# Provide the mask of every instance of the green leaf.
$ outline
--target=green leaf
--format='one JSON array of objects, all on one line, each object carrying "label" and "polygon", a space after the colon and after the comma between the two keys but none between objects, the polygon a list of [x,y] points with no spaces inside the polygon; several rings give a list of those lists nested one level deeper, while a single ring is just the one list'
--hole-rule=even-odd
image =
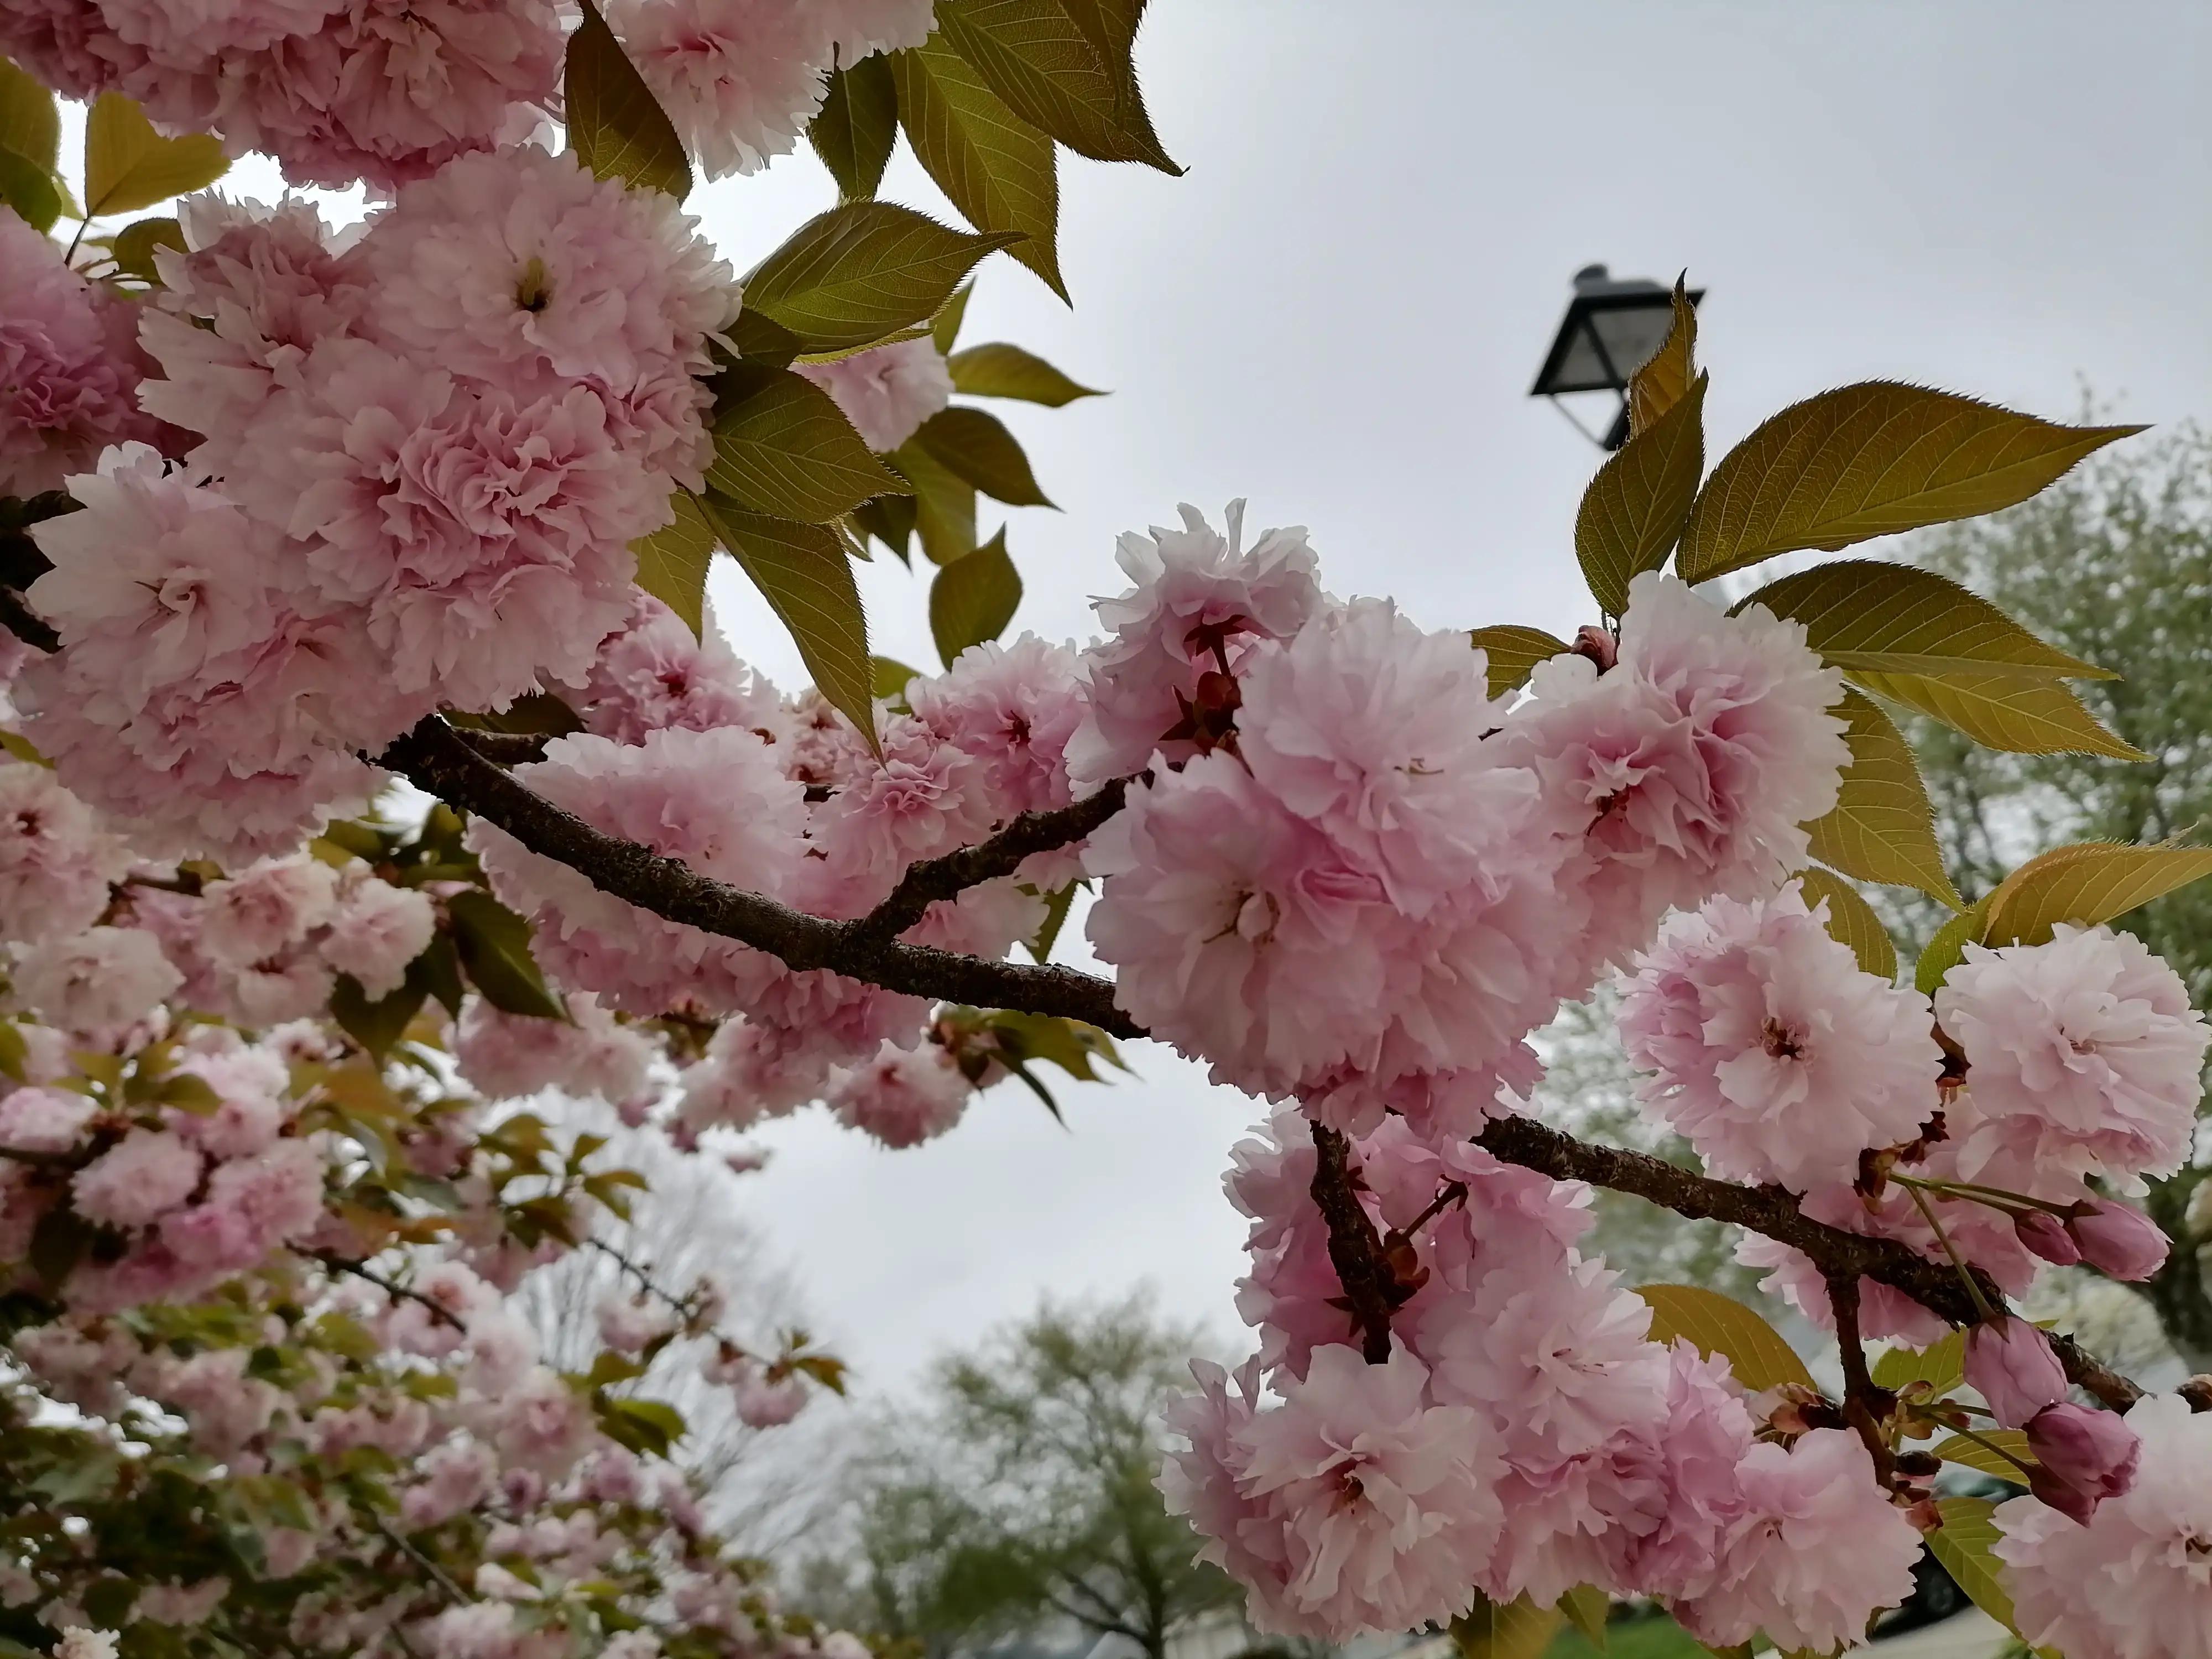
[{"label": "green leaf", "polygon": [[917,506],[913,495],[882,496],[855,509],[851,520],[857,529],[884,544],[904,562],[910,562],[910,544],[916,526]]},{"label": "green leaf", "polygon": [[1968,1498],[1942,1498],[1936,1501],[1942,1524],[1925,1538],[1929,1551],[1978,1608],[2018,1635],[2012,1599],[2001,1580],[2001,1564],[1991,1551],[2001,1534],[1992,1518],[1995,1505],[1988,1500]]},{"label": "green leaf", "polygon": [[2040,943],[2051,938],[2054,924],[2063,921],[2087,927],[2116,919],[2158,897],[2212,874],[2212,848],[2174,845],[2133,846],[2094,842],[2059,848],[2034,858],[2014,872],[1991,893],[1982,940],[1991,945]]},{"label": "green leaf", "polygon": [[2032,1468],[2037,1463],[2024,1431],[1985,1427],[1976,1431],[1981,1440],[1989,1442],[1999,1449],[1960,1435],[1948,1436],[1932,1448],[1933,1455],[1948,1462],[1960,1464],[2016,1484],[2024,1484],[2027,1476],[2022,1464]]},{"label": "green leaf", "polygon": [[933,34],[927,45],[892,55],[901,121],[917,160],[956,208],[981,232],[1020,238],[1007,244],[1011,255],[1034,270],[1064,301],[1068,297],[1058,265],[1056,242],[1058,199],[1054,141],[1015,115],[965,59]]},{"label": "green leaf", "polygon": [[1843,560],[1786,576],[1757,591],[1734,610],[1755,603],[1806,627],[1808,643],[1839,669],[1935,677],[1995,669],[2026,670],[2047,677],[2108,679],[2118,677],[2042,641],[1988,601],[1946,577],[1918,568],[1877,560]]},{"label": "green leaf", "polygon": [[223,1099],[205,1079],[192,1073],[179,1073],[162,1079],[154,1098],[160,1103],[198,1117],[213,1117],[223,1109]]},{"label": "green leaf", "polygon": [[1870,382],[1821,393],[1771,417],[1721,460],[1700,493],[1683,533],[1678,567],[1686,580],[1702,581],[1796,549],[1836,550],[1861,540],[2001,510],[2037,494],[2086,455],[2141,427],[2074,428],[2061,426],[1951,393],[1894,383]]},{"label": "green leaf", "polygon": [[25,70],[4,57],[0,57],[0,148],[27,161],[51,176],[58,167],[60,124],[57,102],[53,93]]},{"label": "green leaf", "polygon": [[2130,761],[2149,758],[2104,728],[2067,687],[2045,675],[2026,671],[1951,672],[1940,678],[1847,670],[1848,678],[1870,692],[1926,713],[1989,748],[2025,754],[2085,753]]},{"label": "green leaf", "polygon": [[637,560],[636,585],[667,605],[698,635],[703,628],[705,587],[717,538],[690,491],[680,489],[670,498],[674,517],[671,524],[632,544]]},{"label": "green leaf", "polygon": [[1923,1350],[1895,1346],[1885,1351],[1871,1365],[1869,1374],[1875,1385],[1895,1392],[1917,1381],[1929,1384],[1931,1397],[1942,1398],[1963,1382],[1965,1333],[1954,1330]]},{"label": "green leaf", "polygon": [[1894,945],[1876,912],[1848,881],[1824,869],[1807,868],[1797,872],[1806,905],[1814,908],[1824,900],[1828,906],[1826,927],[1830,934],[1853,951],[1862,970],[1893,982],[1899,964]]},{"label": "green leaf", "polygon": [[570,143],[576,155],[597,178],[620,178],[630,185],[660,191],[681,201],[688,195],[693,183],[689,159],[675,128],[591,0],[582,0],[582,21],[569,40],[564,68],[565,109]]},{"label": "green leaf", "polygon": [[1148,0],[1060,0],[1065,9],[1115,80],[1121,123],[1145,151],[1139,158],[1155,167],[1179,175],[1182,170],[1167,156],[1153,129],[1143,101],[1133,61],[1134,43]]},{"label": "green leaf", "polygon": [[158,134],[136,102],[118,92],[101,93],[87,116],[85,145],[85,186],[87,217],[141,210],[179,195],[203,189],[223,175],[230,165],[217,138],[202,133],[172,138]]},{"label": "green leaf", "polygon": [[52,175],[35,163],[8,149],[0,148],[0,204],[10,208],[28,225],[42,233],[49,231],[60,216],[63,205],[62,194]]},{"label": "green leaf", "polygon": [[1000,1011],[990,1015],[988,1022],[1004,1054],[1014,1060],[1050,1062],[1079,1081],[1101,1081],[1091,1060],[1100,1059],[1121,1070],[1127,1070],[1110,1037],[1091,1025],[1065,1017],[1040,1015],[1014,1011]]},{"label": "green leaf", "polygon": [[808,351],[872,344],[894,331],[934,318],[962,279],[987,253],[1020,240],[1015,231],[975,235],[952,228],[909,209],[886,203],[866,202],[843,204],[808,222],[766,258],[744,282],[744,307],[789,331]]},{"label": "green leaf", "polygon": [[1686,289],[1686,272],[1679,278],[1671,295],[1672,318],[1668,331],[1656,353],[1631,375],[1626,398],[1631,441],[1652,428],[1666,412],[1690,393],[1693,381],[1700,379],[1695,368],[1696,314]]},{"label": "green leaf", "polygon": [[874,198],[896,143],[898,128],[897,94],[890,64],[885,57],[877,53],[831,72],[823,104],[806,129],[810,144],[837,183],[841,201],[851,202]]},{"label": "green leaf", "polygon": [[439,1001],[452,1017],[459,1018],[464,989],[458,951],[449,931],[441,929],[434,938],[430,945],[409,967],[410,979],[419,969],[426,994]]},{"label": "green leaf", "polygon": [[1895,725],[1875,702],[1855,689],[1847,688],[1837,711],[1845,719],[1851,759],[1842,774],[1838,805],[1829,814],[1807,826],[1814,857],[1856,879],[1913,887],[1956,910],[1964,903],[1945,870],[1935,835],[1932,809],[1912,750]]},{"label": "green leaf", "polygon": [[1008,505],[1054,507],[1036,483],[1025,453],[998,418],[981,410],[956,406],[939,410],[921,425],[912,440],[962,481]]},{"label": "green leaf", "polygon": [[877,459],[828,393],[802,375],[781,368],[745,364],[725,372],[714,382],[718,400],[712,427],[714,453],[706,474],[708,487],[750,511],[811,524],[826,524],[878,495],[902,492],[907,485]]},{"label": "green leaf", "polygon": [[908,684],[919,675],[919,672],[896,659],[878,655],[870,658],[871,684],[874,696],[878,699],[903,700]]},{"label": "green leaf", "polygon": [[1647,431],[1633,437],[1601,466],[1581,501],[1575,529],[1576,553],[1593,595],[1607,615],[1618,616],[1626,610],[1629,581],[1638,574],[1662,568],[1679,536],[1697,494],[1704,464],[1702,410],[1707,378],[1702,375]]},{"label": "green leaf", "polygon": [[976,490],[913,439],[890,457],[890,462],[913,487],[916,527],[925,556],[934,564],[943,566],[972,551],[976,545]]},{"label": "green leaf", "polygon": [[1540,1659],[1565,1622],[1565,1615],[1555,1608],[1535,1608],[1525,1595],[1507,1604],[1498,1605],[1477,1594],[1474,1607],[1468,1613],[1450,1620],[1449,1632],[1463,1659]]},{"label": "green leaf", "polygon": [[1557,1606],[1589,1644],[1602,1653],[1609,1646],[1607,1626],[1612,1600],[1607,1592],[1593,1584],[1584,1583],[1571,1588],[1564,1594]]},{"label": "green leaf", "polygon": [[1979,940],[1990,902],[1987,895],[1979,902],[1949,919],[1930,939],[1916,963],[1915,983],[1922,994],[1932,997],[1951,968],[1962,959],[1965,945]]},{"label": "green leaf", "polygon": [[1046,906],[1046,915],[1035,937],[1025,942],[1025,947],[1036,962],[1042,963],[1048,960],[1068,915],[1079,882],[1071,882],[1042,895]]},{"label": "green leaf", "polygon": [[1176,176],[1182,172],[1163,151],[1143,112],[1129,56],[1133,37],[1115,41],[1117,61],[1109,61],[1105,40],[1095,42],[1073,14],[1100,9],[1055,0],[940,0],[936,18],[947,42],[966,59],[1017,115],[1077,153],[1100,161],[1145,162]]},{"label": "green leaf", "polygon": [[682,1415],[665,1403],[651,1400],[611,1397],[601,1393],[593,1397],[594,1413],[603,1431],[617,1443],[635,1452],[664,1458],[685,1432],[686,1425]]},{"label": "green leaf", "polygon": [[851,720],[873,750],[880,753],[872,701],[872,682],[865,616],[844,545],[828,528],[754,514],[710,491],[701,503],[726,549],[730,551],[788,629],[817,686],[827,700]]},{"label": "green leaf", "polygon": [[975,286],[973,281],[963,283],[953,292],[930,322],[931,333],[940,354],[951,357]]},{"label": "green leaf", "polygon": [[161,281],[154,254],[157,248],[168,247],[183,252],[187,246],[179,221],[173,217],[152,217],[134,222],[116,234],[111,245],[111,253],[119,269],[154,283]]},{"label": "green leaf", "polygon": [[332,1018],[380,1064],[404,1035],[430,993],[427,978],[414,972],[411,967],[402,986],[380,1000],[369,1000],[357,980],[347,975],[338,975],[329,1005]]},{"label": "green leaf", "polygon": [[1684,1285],[1656,1285],[1641,1287],[1637,1292],[1654,1309],[1650,1339],[1668,1346],[1678,1337],[1688,1340],[1704,1354],[1726,1357],[1737,1380],[1747,1389],[1756,1391],[1785,1383],[1814,1386],[1802,1359],[1761,1316],[1745,1305],[1715,1291]]},{"label": "green leaf", "polygon": [[27,1080],[26,1069],[28,1055],[27,1044],[20,1025],[11,1018],[0,1018],[0,1073],[20,1084]]},{"label": "green leaf", "polygon": [[1057,408],[1080,398],[1104,394],[1079,384],[1049,363],[1012,343],[985,343],[950,356],[948,364],[956,392],[965,395],[1018,399]]},{"label": "green leaf", "polygon": [[1471,642],[1486,653],[1488,692],[1493,700],[1525,684],[1536,665],[1570,650],[1570,645],[1540,629],[1519,625],[1498,625],[1471,630]]},{"label": "green leaf", "polygon": [[528,921],[485,892],[471,889],[453,894],[445,901],[452,934],[466,977],[492,1006],[506,1012],[564,1020],[568,1017],[565,1005],[550,992],[530,951],[531,929]]},{"label": "green leaf", "polygon": [[984,545],[941,568],[933,581],[929,599],[930,624],[941,659],[948,670],[961,653],[972,645],[998,638],[1011,620],[1023,595],[1020,578],[1006,552],[1003,528]]}]

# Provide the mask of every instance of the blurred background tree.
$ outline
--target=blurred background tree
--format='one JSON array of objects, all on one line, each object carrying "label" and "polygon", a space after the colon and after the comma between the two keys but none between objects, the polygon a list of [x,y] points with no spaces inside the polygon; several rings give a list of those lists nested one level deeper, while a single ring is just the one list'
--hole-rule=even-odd
[{"label": "blurred background tree", "polygon": [[1201,1331],[1158,1322],[1145,1289],[1097,1306],[1042,1304],[1035,1315],[939,1362],[917,1402],[884,1413],[854,1468],[848,1544],[817,1556],[799,1576],[799,1599],[817,1615],[910,1643],[932,1656],[1073,1625],[1092,1638],[1115,1634],[1160,1659],[1171,1630],[1194,1613],[1241,1604],[1241,1592],[1222,1572],[1192,1560],[1200,1542],[1182,1518],[1168,1514],[1154,1483],[1161,1462],[1159,1411],[1167,1396],[1189,1389],[1188,1355],[1206,1346]]}]

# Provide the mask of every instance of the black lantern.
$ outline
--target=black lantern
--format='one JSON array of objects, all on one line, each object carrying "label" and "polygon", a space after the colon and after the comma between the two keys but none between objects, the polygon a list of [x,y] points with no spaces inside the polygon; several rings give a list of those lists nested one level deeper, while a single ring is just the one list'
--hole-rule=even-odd
[{"label": "black lantern", "polygon": [[[1648,278],[1614,279],[1601,263],[1583,267],[1573,277],[1575,293],[1529,395],[1549,397],[1576,428],[1607,452],[1620,448],[1629,435],[1626,392],[1631,376],[1658,350],[1673,320],[1670,289]],[[1611,428],[1601,440],[1588,430],[1558,399],[1562,394],[1613,391],[1620,404]],[[1692,307],[1703,299],[1704,289],[1686,294]]]}]

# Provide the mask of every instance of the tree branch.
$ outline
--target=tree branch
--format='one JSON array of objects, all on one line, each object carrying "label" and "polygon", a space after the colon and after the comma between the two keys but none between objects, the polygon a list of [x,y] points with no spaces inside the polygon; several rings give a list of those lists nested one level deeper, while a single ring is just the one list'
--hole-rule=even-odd
[{"label": "tree branch", "polygon": [[368,1267],[364,1262],[349,1259],[331,1252],[302,1252],[331,1270],[358,1278],[382,1290],[392,1298],[410,1300],[428,1309],[435,1319],[457,1329],[465,1329],[465,1322],[453,1311],[424,1293],[404,1285]]},{"label": "tree branch", "polygon": [[1382,1244],[1370,1219],[1358,1200],[1349,1160],[1349,1142],[1340,1131],[1315,1121],[1310,1127],[1317,1161],[1310,1191],[1328,1226],[1329,1253],[1368,1364],[1386,1364],[1391,1354],[1395,1281],[1385,1260]]},{"label": "tree branch", "polygon": [[893,891],[856,925],[860,935],[869,938],[893,939],[921,920],[929,905],[999,877],[1012,874],[1032,854],[1066,847],[1091,835],[1122,808],[1127,781],[1116,778],[1092,795],[1061,809],[1020,814],[986,842],[910,866]]},{"label": "tree branch", "polygon": [[547,738],[544,733],[501,732],[481,728],[455,726],[452,728],[468,745],[488,760],[503,768],[544,759]]},{"label": "tree branch", "polygon": [[1844,1419],[1860,1436],[1873,1460],[1877,1476],[1887,1486],[1893,1472],[1896,1460],[1879,1426],[1878,1416],[1887,1414],[1887,1396],[1874,1382],[1867,1364],[1860,1325],[1861,1280],[1855,1275],[1842,1273],[1826,1279],[1826,1288],[1836,1323],[1841,1366],[1845,1385],[1843,1406]]},{"label": "tree branch", "polygon": [[602,890],[661,917],[762,949],[798,970],[827,969],[890,990],[937,1000],[1075,1018],[1122,1038],[1141,1036],[1143,1031],[1114,1005],[1112,981],[1060,967],[986,960],[872,935],[862,922],[829,920],[797,912],[764,897],[702,877],[681,862],[601,832],[538,796],[477,752],[447,723],[433,715],[392,744],[374,762],[504,830],[529,849],[578,870]]}]

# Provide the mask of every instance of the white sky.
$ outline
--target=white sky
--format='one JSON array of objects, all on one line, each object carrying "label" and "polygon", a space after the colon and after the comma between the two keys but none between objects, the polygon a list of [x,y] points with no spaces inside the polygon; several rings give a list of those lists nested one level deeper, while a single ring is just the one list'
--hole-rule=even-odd
[{"label": "white sky", "polygon": [[[1580,264],[1701,284],[1710,453],[1790,400],[1856,379],[1909,378],[2066,419],[2087,377],[2119,419],[2163,422],[2205,414],[2212,376],[2212,145],[2203,103],[2212,70],[2212,8],[2202,0],[1899,3],[1475,3],[1474,0],[1156,0],[1138,55],[1156,125],[1188,177],[1073,161],[1063,165],[1061,257],[1073,313],[1011,260],[987,264],[963,339],[1012,338],[1115,395],[1055,411],[999,404],[1063,513],[1014,513],[1008,542],[1030,588],[1016,624],[1058,638],[1085,633],[1087,596],[1119,590],[1115,533],[1248,495],[1254,524],[1308,524],[1334,592],[1391,593],[1431,627],[1525,622],[1564,633],[1589,619],[1570,551],[1573,510],[1595,452],[1526,392]],[[823,1334],[879,1387],[1051,1291],[1113,1294],[1149,1279],[1169,1313],[1207,1320],[1238,1344],[1231,1297],[1243,1228],[1217,1187],[1228,1146],[1257,1109],[1164,1050],[1133,1050],[1137,1079],[1060,1091],[1066,1132],[1015,1085],[985,1096],[953,1134],[918,1152],[886,1153],[816,1113],[773,1127],[775,1162],[744,1188],[753,1216],[796,1269]],[[691,205],[739,270],[835,198],[826,175],[805,155],[699,191]],[[930,666],[925,583],[888,560],[863,573],[878,651]],[[805,678],[772,618],[726,568],[714,590],[737,648],[788,686]],[[902,153],[883,193],[927,208],[939,199]]]}]

